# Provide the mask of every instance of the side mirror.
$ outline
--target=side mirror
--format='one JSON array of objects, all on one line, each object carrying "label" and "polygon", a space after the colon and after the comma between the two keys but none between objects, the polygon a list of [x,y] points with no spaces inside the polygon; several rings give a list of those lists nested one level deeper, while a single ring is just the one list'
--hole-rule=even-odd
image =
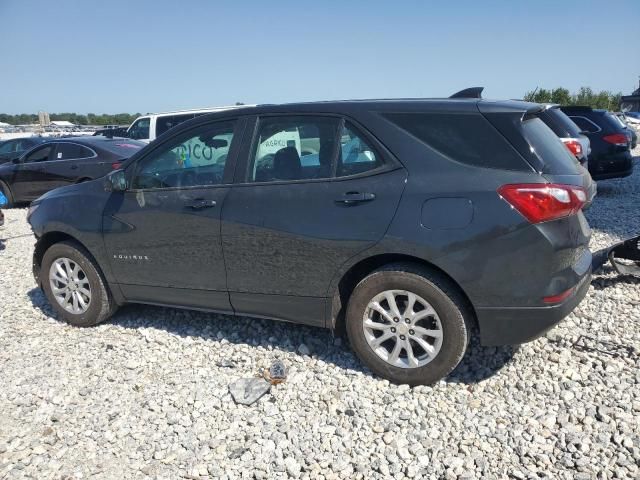
[{"label": "side mirror", "polygon": [[18,164],[22,163],[20,161],[20,157],[15,158],[11,159],[11,162],[14,164]]},{"label": "side mirror", "polygon": [[110,192],[125,191],[127,188],[127,182],[124,170],[117,170],[108,174],[105,181],[105,191]]}]

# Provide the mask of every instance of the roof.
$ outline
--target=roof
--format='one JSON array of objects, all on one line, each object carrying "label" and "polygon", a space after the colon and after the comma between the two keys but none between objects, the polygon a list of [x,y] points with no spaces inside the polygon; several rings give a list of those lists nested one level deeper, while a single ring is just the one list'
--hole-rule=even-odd
[{"label": "roof", "polygon": [[50,124],[57,126],[66,127],[72,127],[76,125],[68,121],[50,121]]}]

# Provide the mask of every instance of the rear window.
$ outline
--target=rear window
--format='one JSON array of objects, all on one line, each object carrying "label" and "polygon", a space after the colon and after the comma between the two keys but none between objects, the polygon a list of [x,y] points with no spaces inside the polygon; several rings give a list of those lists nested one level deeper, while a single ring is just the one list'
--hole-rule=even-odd
[{"label": "rear window", "polygon": [[446,156],[458,162],[480,167],[513,170],[529,170],[528,166],[500,133],[480,114],[407,113],[390,113],[383,116],[421,141]]},{"label": "rear window", "polygon": [[111,140],[100,143],[100,147],[107,151],[112,153],[123,158],[127,158],[131,156],[138,151],[143,147],[147,145],[143,142],[134,140],[124,139],[118,140]]},{"label": "rear window", "polygon": [[557,108],[549,108],[547,113],[554,125],[557,125],[558,129],[553,128],[553,126],[549,125],[555,133],[562,137],[569,137],[576,138],[580,135],[581,129],[563,112]]},{"label": "rear window", "polygon": [[569,174],[572,175],[579,173],[578,167],[579,163],[550,128],[546,126],[540,118],[534,117],[522,122],[522,132],[530,147],[532,152],[538,157],[544,166],[542,172],[557,175]]}]

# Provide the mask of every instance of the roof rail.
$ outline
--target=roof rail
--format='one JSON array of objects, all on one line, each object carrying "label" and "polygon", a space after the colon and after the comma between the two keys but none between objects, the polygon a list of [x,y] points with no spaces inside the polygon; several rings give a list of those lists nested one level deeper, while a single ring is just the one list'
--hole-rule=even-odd
[{"label": "roof rail", "polygon": [[457,92],[450,96],[449,98],[475,98],[480,99],[482,98],[481,94],[485,87],[470,87]]}]

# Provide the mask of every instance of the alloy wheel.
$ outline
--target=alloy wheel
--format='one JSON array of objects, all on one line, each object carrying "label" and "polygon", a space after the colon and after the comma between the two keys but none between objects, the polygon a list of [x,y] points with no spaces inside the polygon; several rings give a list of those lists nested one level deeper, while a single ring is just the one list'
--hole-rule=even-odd
[{"label": "alloy wheel", "polygon": [[73,314],[82,314],[88,310],[91,300],[91,289],[88,278],[78,263],[68,258],[63,257],[55,260],[51,265],[49,273],[49,278],[51,291],[57,302],[67,311]]},{"label": "alloy wheel", "polygon": [[375,296],[367,305],[363,318],[363,328],[366,341],[377,356],[392,366],[402,368],[417,368],[422,367],[432,361],[440,351],[443,339],[443,331],[441,321],[432,305],[421,297],[412,292],[404,290],[386,290]]}]

